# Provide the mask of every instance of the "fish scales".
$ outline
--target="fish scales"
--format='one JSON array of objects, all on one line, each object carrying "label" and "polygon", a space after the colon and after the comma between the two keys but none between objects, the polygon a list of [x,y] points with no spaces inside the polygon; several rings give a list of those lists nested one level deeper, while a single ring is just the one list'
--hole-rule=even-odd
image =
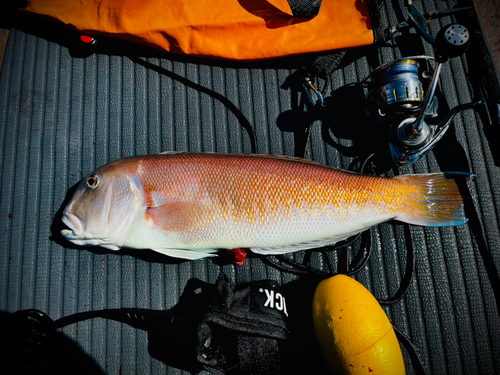
[{"label": "fish scales", "polygon": [[[168,153],[157,155],[121,159],[98,169],[82,182],[63,214],[63,221],[71,228],[62,234],[77,244],[97,244],[113,249],[124,247],[149,248],[171,255],[183,257],[184,252],[199,252],[199,256],[206,256],[221,249],[248,248],[258,252],[273,254],[320,246],[342,240],[373,225],[393,219],[421,225],[457,225],[465,222],[462,199],[454,180],[457,174],[412,175],[387,178],[364,175],[332,168],[313,162],[295,158],[267,155],[199,153]],[[107,221],[107,228],[96,229]]]},{"label": "fish scales", "polygon": [[[224,157],[210,154],[204,155],[181,154],[174,160],[168,157],[167,162],[162,155],[142,160],[138,172],[147,193],[147,202],[155,200],[157,205],[165,205],[180,201],[189,202],[198,207],[197,213],[191,222],[184,240],[201,246],[207,242],[207,238],[224,237],[219,240],[223,246],[230,247],[230,237],[255,237],[253,230],[277,231],[274,235],[280,242],[287,231],[295,227],[295,223],[306,222],[314,218],[316,227],[347,226],[352,225],[350,221],[373,207],[385,218],[396,216],[392,213],[394,202],[389,195],[383,201],[380,192],[397,184],[403,189],[403,183],[386,179],[377,179],[367,176],[355,175],[318,165],[277,158],[233,157]],[[228,230],[222,232],[221,227],[234,223],[234,231],[228,235]],[[255,243],[259,246],[265,245],[254,238]],[[343,208],[350,207],[350,211]]]}]

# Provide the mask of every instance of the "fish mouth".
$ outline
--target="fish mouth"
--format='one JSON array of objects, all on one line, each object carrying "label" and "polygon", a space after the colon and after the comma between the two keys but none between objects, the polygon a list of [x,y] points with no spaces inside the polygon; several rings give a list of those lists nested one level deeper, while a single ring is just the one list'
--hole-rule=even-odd
[{"label": "fish mouth", "polygon": [[83,223],[81,219],[75,215],[70,213],[64,213],[62,219],[61,219],[64,224],[71,229],[63,229],[60,233],[65,237],[72,237],[77,236],[83,232]]},{"label": "fish mouth", "polygon": [[60,231],[61,235],[71,242],[78,245],[93,244],[97,244],[96,240],[93,238],[92,234],[85,231],[83,221],[77,216],[73,214],[65,212],[67,213],[63,213],[62,222],[70,229],[64,229]]},{"label": "fish mouth", "polygon": [[60,231],[61,235],[71,242],[76,245],[83,246],[102,246],[112,250],[118,250],[120,247],[108,244],[109,240],[105,238],[101,238],[89,232],[84,229],[84,222],[77,216],[73,214],[67,212],[63,214],[61,221],[70,229],[64,229]]}]

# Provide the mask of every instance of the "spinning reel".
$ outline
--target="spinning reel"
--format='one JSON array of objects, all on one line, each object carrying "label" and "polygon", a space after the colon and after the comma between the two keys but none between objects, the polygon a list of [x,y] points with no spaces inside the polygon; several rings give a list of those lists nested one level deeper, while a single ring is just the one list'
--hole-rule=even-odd
[{"label": "spinning reel", "polygon": [[421,36],[434,47],[435,57],[425,56],[415,56],[405,57],[383,65],[379,67],[362,82],[369,113],[377,122],[389,124],[390,132],[389,142],[392,159],[399,167],[410,165],[434,147],[443,136],[449,127],[455,115],[462,111],[484,103],[482,98],[477,102],[455,107],[443,117],[437,115],[442,106],[436,92],[442,67],[449,59],[463,54],[469,47],[471,40],[471,36],[467,28],[459,24],[453,24],[443,27],[435,38],[428,32],[426,26],[431,19],[445,16],[470,8],[463,8],[448,10],[439,10],[423,16],[418,11],[410,0],[407,5],[410,15],[407,21],[389,29],[387,34],[393,34],[406,28],[415,27]]}]

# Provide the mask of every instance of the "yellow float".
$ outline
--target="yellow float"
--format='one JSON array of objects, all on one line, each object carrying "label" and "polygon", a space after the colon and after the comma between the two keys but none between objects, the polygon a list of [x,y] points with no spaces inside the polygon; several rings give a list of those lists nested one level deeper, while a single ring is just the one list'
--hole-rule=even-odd
[{"label": "yellow float", "polygon": [[322,281],[317,287],[313,301],[313,320],[316,337],[324,358],[333,374],[369,374],[400,375],[405,374],[405,367],[400,347],[393,328],[384,311],[375,298],[363,285],[348,276],[337,275]]}]

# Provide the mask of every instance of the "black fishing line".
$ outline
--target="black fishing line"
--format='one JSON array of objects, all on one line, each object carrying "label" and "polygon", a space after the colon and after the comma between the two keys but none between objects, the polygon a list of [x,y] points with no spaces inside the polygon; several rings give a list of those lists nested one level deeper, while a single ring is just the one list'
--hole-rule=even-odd
[{"label": "black fishing line", "polygon": [[[305,264],[298,262],[286,257],[285,255],[276,255],[274,260],[274,256],[258,255],[258,256],[262,261],[262,262],[282,272],[283,272],[299,276],[303,275],[304,276],[319,274],[325,274],[324,272],[315,268],[308,266]],[[287,266],[281,263],[287,263]]]},{"label": "black fishing line", "polygon": [[419,356],[418,356],[416,347],[413,345],[408,336],[407,336],[395,326],[393,325],[394,330],[398,340],[404,345],[410,357],[414,369],[416,374],[426,375],[427,373],[423,364]]},{"label": "black fishing line", "polygon": [[[325,107],[323,103],[318,99],[314,106],[309,109],[306,114],[306,119],[304,127],[304,140],[302,149],[301,149],[295,151],[295,156],[305,158],[306,154],[311,135],[311,129],[314,122],[320,118],[320,114],[324,111]],[[327,90],[330,85],[330,75],[326,80],[321,91],[321,95],[324,97],[326,96]]]},{"label": "black fishing line", "polygon": [[334,271],[333,266],[329,258],[326,250],[325,249],[321,249],[320,252],[323,258],[324,260],[325,258],[325,263],[328,269],[329,274],[334,274]]},{"label": "black fishing line", "polygon": [[[364,269],[368,262],[372,251],[372,239],[371,230],[368,230],[364,232],[368,234],[367,236],[366,236],[368,244],[366,245],[366,255],[357,268],[352,269],[349,271],[345,273],[348,277],[349,276],[353,275],[359,272],[363,269]],[[356,256],[353,260],[352,264],[356,264]],[[362,254],[361,251],[358,254],[364,255],[364,250]],[[365,247],[361,247],[361,249],[364,249]]]},{"label": "black fishing line", "polygon": [[405,238],[407,245],[407,255],[406,270],[400,285],[399,289],[394,296],[390,298],[385,300],[381,300],[377,299],[381,305],[392,305],[401,301],[407,294],[412,283],[415,272],[415,250],[413,244],[413,240],[411,235],[411,231],[408,224],[404,225]]},{"label": "black fishing line", "polygon": [[213,98],[218,100],[232,112],[238,120],[243,128],[247,131],[250,139],[252,153],[257,153],[257,144],[255,130],[248,120],[238,107],[223,95],[213,90],[203,86],[175,73],[157,65],[151,63],[141,58],[128,56],[132,61],[146,68],[166,76],[183,84],[210,96]]},{"label": "black fishing line", "polygon": [[[280,271],[296,275],[317,275],[334,276],[335,274],[334,270],[328,255],[329,252],[345,248],[355,243],[363,234],[366,239],[367,245],[361,247],[360,254],[366,254],[360,265],[355,268],[350,267],[360,262],[356,256],[351,265],[346,272],[340,272],[336,274],[339,274],[353,275],[363,269],[366,265],[369,259],[372,250],[371,235],[371,230],[366,231],[358,234],[336,245],[323,248],[316,250],[312,249],[305,252],[303,261],[299,262],[292,259],[285,255],[277,255],[273,256],[259,255],[258,256],[264,263]],[[308,265],[311,255],[314,251],[318,251],[322,256],[324,262],[328,270],[328,272],[321,270]]]}]

